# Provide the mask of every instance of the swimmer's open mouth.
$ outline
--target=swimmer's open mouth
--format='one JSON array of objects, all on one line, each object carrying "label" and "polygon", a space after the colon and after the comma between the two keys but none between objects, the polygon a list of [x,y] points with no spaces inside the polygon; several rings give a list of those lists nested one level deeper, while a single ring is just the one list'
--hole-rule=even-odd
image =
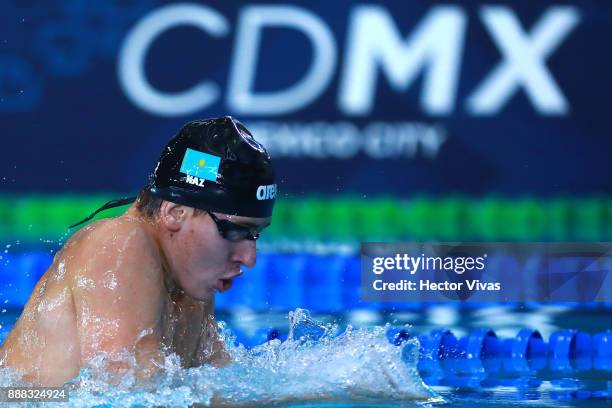
[{"label": "swimmer's open mouth", "polygon": [[233,284],[233,280],[230,278],[222,279],[224,278],[217,280],[217,288],[219,292],[223,292],[229,290]]},{"label": "swimmer's open mouth", "polygon": [[229,276],[224,278],[220,278],[217,282],[217,289],[219,292],[223,292],[228,290],[232,287],[233,283],[233,278],[240,276],[244,273],[243,272],[242,270],[238,268],[236,272]]}]

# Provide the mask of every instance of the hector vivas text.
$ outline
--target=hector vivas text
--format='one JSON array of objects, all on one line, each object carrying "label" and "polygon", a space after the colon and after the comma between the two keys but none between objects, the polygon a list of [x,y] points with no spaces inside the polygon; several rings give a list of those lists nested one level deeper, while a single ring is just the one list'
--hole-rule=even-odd
[{"label": "hector vivas text", "polygon": [[[442,271],[443,272],[452,271],[458,275],[473,271],[483,271],[486,267],[487,254],[478,257],[466,256],[426,256],[422,254],[416,257],[405,254],[395,254],[395,256],[381,257],[375,257],[372,261],[372,272],[376,275],[381,275],[387,271],[406,271],[411,278],[417,271],[426,272]],[[470,279],[466,274],[465,279],[457,281],[453,280],[427,279],[420,279],[416,281],[407,279],[391,282],[386,282],[381,279],[377,279],[372,282],[373,289],[377,291],[395,290],[404,291],[455,291],[459,290],[480,291],[501,291],[501,284],[497,282],[482,282],[478,279]]]}]

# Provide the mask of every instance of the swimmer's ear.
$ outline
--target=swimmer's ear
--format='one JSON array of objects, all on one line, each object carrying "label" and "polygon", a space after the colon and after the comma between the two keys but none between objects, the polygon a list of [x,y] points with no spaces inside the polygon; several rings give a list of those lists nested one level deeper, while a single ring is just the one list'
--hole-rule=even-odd
[{"label": "swimmer's ear", "polygon": [[188,208],[184,206],[164,200],[160,207],[160,220],[163,225],[170,231],[175,232],[179,230],[186,219],[188,215]]}]

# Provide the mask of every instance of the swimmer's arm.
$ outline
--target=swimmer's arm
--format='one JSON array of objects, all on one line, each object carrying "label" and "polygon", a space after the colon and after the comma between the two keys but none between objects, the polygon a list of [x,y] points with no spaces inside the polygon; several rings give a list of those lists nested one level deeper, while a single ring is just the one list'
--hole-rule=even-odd
[{"label": "swimmer's arm", "polygon": [[204,314],[206,322],[201,334],[201,343],[197,354],[192,362],[192,366],[199,366],[203,364],[211,364],[217,367],[223,367],[231,364],[232,360],[230,355],[227,350],[223,339],[218,332],[218,324],[214,316],[214,301],[204,308]]},{"label": "swimmer's arm", "polygon": [[212,354],[210,362],[217,367],[223,367],[232,363],[232,359],[226,348],[225,342],[218,332],[218,325],[214,316],[211,321],[210,334],[209,338],[210,338],[212,350]]},{"label": "swimmer's arm", "polygon": [[137,374],[144,378],[154,374],[164,358],[161,348],[161,334],[160,323],[163,305],[162,291],[163,287],[154,260],[147,257],[137,237],[132,237],[130,241],[123,243],[120,252],[108,251],[108,254],[90,254],[81,271],[75,275],[72,289],[77,318],[77,329],[80,345],[80,368],[86,367],[91,358],[102,352],[109,354],[107,360],[114,361],[107,366],[108,371],[120,374],[131,368],[128,359],[121,359],[122,352],[134,353],[138,367]]}]

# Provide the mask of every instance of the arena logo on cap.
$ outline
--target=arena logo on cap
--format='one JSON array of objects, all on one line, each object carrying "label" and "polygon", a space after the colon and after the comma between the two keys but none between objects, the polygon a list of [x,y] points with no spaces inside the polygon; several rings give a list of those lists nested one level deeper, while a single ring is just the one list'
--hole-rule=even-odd
[{"label": "arena logo on cap", "polygon": [[273,184],[269,185],[260,185],[257,189],[256,196],[257,200],[263,200],[274,199],[276,194],[277,185],[276,184]]},{"label": "arena logo on cap", "polygon": [[203,187],[205,179],[216,182],[221,158],[210,154],[187,148],[181,165],[180,172],[187,175],[186,180],[187,183]]}]

